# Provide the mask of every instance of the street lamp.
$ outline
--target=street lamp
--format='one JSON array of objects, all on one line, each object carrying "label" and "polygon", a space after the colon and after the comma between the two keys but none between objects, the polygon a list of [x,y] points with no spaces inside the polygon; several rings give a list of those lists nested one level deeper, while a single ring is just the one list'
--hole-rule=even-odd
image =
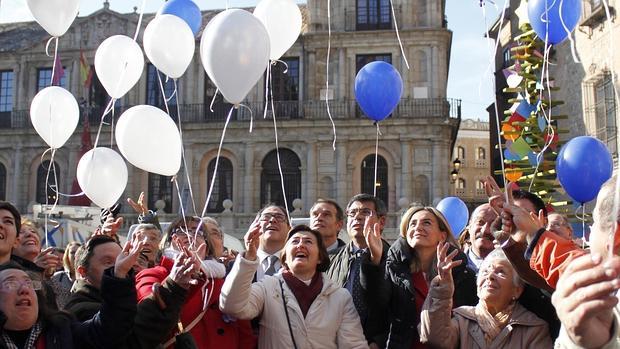
[{"label": "street lamp", "polygon": [[455,183],[458,178],[459,172],[461,165],[461,161],[457,158],[452,162],[453,166],[453,170],[450,173],[450,177],[451,183]]}]

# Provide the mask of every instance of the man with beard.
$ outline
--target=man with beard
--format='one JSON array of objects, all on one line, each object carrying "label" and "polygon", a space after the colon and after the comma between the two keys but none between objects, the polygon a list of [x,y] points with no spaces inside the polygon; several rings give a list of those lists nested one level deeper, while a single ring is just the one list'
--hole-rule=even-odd
[{"label": "man with beard", "polygon": [[494,248],[493,242],[494,238],[492,232],[492,226],[498,215],[493,209],[490,204],[486,203],[477,207],[472,214],[466,231],[469,236],[469,243],[470,247],[467,251],[468,265],[477,275],[480,265],[483,260]]}]

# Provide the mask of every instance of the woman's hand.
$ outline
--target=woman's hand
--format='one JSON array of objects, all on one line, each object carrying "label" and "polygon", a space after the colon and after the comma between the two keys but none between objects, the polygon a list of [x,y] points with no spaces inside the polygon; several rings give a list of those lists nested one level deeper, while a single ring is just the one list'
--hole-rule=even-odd
[{"label": "woman's hand", "polygon": [[129,241],[126,242],[120,254],[117,256],[114,269],[114,273],[115,277],[120,278],[125,278],[127,274],[136,263],[143,248],[145,244],[145,240],[143,240],[134,245]]},{"label": "woman's hand", "polygon": [[451,272],[454,267],[462,264],[462,260],[458,260],[454,261],[453,258],[458,254],[458,250],[454,249],[451,253],[447,254],[447,252],[450,246],[451,245],[447,242],[443,243],[439,243],[437,247],[437,269],[438,273],[437,278],[439,283],[453,283],[452,273]]},{"label": "woman's hand", "polygon": [[256,253],[259,246],[261,233],[260,231],[259,216],[257,216],[251,225],[244,237],[244,241],[246,250],[244,253],[244,258],[253,261],[257,259]]},{"label": "woman's hand", "polygon": [[194,275],[198,273],[200,269],[197,262],[196,258],[190,255],[186,248],[180,253],[179,253],[175,259],[174,264],[170,272],[169,277],[173,281],[181,287],[188,290],[190,286],[195,283],[194,279]]},{"label": "woman's hand", "polygon": [[127,202],[134,210],[134,211],[140,215],[145,215],[149,211],[147,206],[144,202],[145,195],[144,192],[141,192],[137,201],[137,202],[133,201],[131,198],[127,198]]},{"label": "woman's hand", "polygon": [[61,264],[61,258],[54,254],[54,247],[48,247],[40,252],[40,254],[35,257],[34,262],[38,267],[44,269],[47,277],[48,271],[53,270],[52,273],[54,272],[59,264]]}]

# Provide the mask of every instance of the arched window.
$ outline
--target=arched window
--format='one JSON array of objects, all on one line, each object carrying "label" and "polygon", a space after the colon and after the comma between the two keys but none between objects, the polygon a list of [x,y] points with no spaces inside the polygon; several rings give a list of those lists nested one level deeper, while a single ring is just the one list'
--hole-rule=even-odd
[{"label": "arched window", "polygon": [[163,200],[165,203],[164,212],[168,213],[172,213],[172,206],[173,188],[170,176],[169,177],[151,173],[148,173],[148,208],[154,211],[157,209],[155,203],[159,200]]},{"label": "arched window", "polygon": [[[261,183],[261,206],[270,203],[274,203],[284,206],[284,201],[278,163],[276,150],[272,150],[265,157],[262,162]],[[285,148],[279,149],[281,167],[284,180],[284,186],[286,194],[286,201],[290,210],[293,210],[292,201],[297,198],[301,198],[301,162],[298,156],[292,151]]]},{"label": "arched window", "polygon": [[[36,185],[36,202],[43,204],[53,204],[56,199],[56,193],[60,185],[60,168],[56,162],[54,162],[48,177],[48,170],[50,167],[50,161],[46,160],[38,167]],[[56,173],[54,177],[54,168]]]},{"label": "arched window", "polygon": [[[218,163],[218,167],[212,193],[207,208],[207,212],[214,213],[218,213],[223,211],[223,201],[227,199],[233,200],[233,169],[232,162],[227,158],[221,156]],[[214,158],[209,162],[207,170],[208,174],[207,189],[207,194],[210,187],[214,171],[217,158]]]},{"label": "arched window", "polygon": [[415,201],[423,205],[427,205],[430,204],[429,182],[428,178],[424,175],[418,175],[415,179],[415,186],[414,190],[415,194]]},{"label": "arched window", "polygon": [[361,165],[361,192],[373,195],[375,185],[376,187],[376,196],[382,200],[388,206],[388,168],[386,160],[381,156],[379,155],[377,159],[377,171],[376,184],[375,181],[375,154],[371,154],[364,158]]},{"label": "arched window", "polygon": [[460,145],[457,149],[457,158],[462,159],[460,160],[465,159],[465,148],[461,146]]},{"label": "arched window", "polygon": [[7,174],[6,173],[6,168],[4,164],[0,163],[0,200],[6,201]]},{"label": "arched window", "polygon": [[485,160],[486,156],[486,153],[484,148],[483,147],[479,147],[477,150],[477,154],[478,160]]},{"label": "arched window", "polygon": [[464,179],[460,178],[456,181],[456,188],[459,189],[465,189],[466,187],[466,181]]}]

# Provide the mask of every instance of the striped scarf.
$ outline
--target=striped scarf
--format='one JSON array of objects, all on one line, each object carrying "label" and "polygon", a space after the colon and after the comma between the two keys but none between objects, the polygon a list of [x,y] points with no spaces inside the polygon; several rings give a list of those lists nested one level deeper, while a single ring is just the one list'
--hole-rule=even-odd
[{"label": "striped scarf", "polygon": [[[35,349],[36,342],[42,332],[43,328],[40,322],[36,322],[34,326],[32,327],[29,335],[26,341],[23,349]],[[1,339],[3,344],[9,349],[18,349],[17,345],[14,343],[9,335],[3,332]]]}]

